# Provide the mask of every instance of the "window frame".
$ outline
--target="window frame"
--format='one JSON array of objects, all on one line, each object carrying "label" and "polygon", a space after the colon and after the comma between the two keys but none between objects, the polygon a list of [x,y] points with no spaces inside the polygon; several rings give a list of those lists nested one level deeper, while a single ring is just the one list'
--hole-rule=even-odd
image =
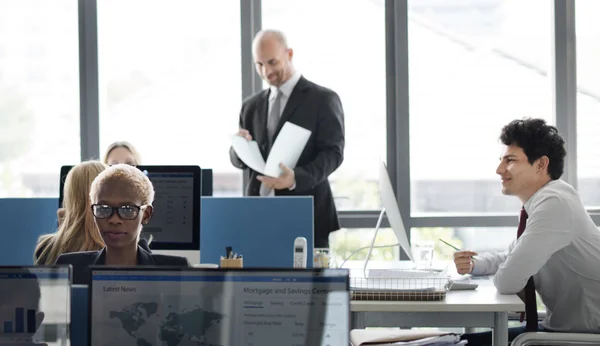
[{"label": "window frame", "polygon": [[[411,215],[411,199],[409,124],[410,120],[409,105],[408,24],[408,1],[385,0],[386,120],[387,165],[409,240],[411,227],[511,227],[516,225],[515,214],[502,214],[420,215]],[[575,1],[553,0],[552,9],[552,54],[551,75],[552,99],[555,122],[569,149],[565,164],[564,180],[577,188],[577,107],[576,103],[577,85],[576,78]],[[98,158],[100,154],[99,139],[98,60],[97,0],[78,0],[79,13],[80,83],[80,99],[81,159]],[[255,71],[252,61],[252,38],[261,28],[262,21],[261,0],[240,0],[241,28],[241,70],[242,86],[241,95],[243,99],[262,89],[262,83]],[[375,227],[380,210],[353,210],[339,212],[342,228],[370,228]],[[595,224],[600,224],[600,214],[591,213]],[[382,227],[389,227],[388,221],[384,220]]]}]

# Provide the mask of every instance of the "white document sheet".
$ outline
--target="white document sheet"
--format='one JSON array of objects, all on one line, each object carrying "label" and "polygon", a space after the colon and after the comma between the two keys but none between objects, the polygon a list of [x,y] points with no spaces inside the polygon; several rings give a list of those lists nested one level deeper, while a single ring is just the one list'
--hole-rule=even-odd
[{"label": "white document sheet", "polygon": [[289,122],[286,122],[279,133],[270,151],[269,156],[265,162],[256,141],[249,141],[242,137],[235,135],[231,138],[232,145],[237,155],[248,167],[266,176],[275,177],[279,177],[282,172],[279,166],[281,162],[291,169],[294,169],[300,156],[310,137],[311,131]]},{"label": "white document sheet", "polygon": [[404,330],[388,328],[377,328],[375,329],[355,329],[350,332],[350,338],[353,346],[364,346],[369,345],[378,346],[403,345],[408,346],[451,345],[460,344],[460,336],[450,333],[431,330]]}]

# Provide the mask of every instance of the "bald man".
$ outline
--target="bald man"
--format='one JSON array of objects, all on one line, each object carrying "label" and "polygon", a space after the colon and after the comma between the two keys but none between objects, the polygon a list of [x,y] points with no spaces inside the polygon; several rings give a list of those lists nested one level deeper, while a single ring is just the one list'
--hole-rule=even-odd
[{"label": "bald man", "polygon": [[257,73],[268,83],[270,87],[251,96],[243,101],[240,114],[238,135],[257,142],[265,161],[268,156],[272,145],[285,122],[293,123],[311,131],[311,136],[294,169],[281,165],[283,173],[277,178],[263,176],[249,168],[238,158],[233,149],[230,149],[231,162],[236,167],[244,170],[248,182],[244,188],[244,194],[248,196],[313,196],[314,216],[315,247],[329,247],[329,234],[340,227],[331,189],[328,178],[342,163],[345,140],[344,136],[344,115],[340,99],[334,91],[320,86],[305,79],[293,66],[293,51],[288,45],[285,35],[278,30],[263,30],[256,35],[253,42],[253,55]]}]

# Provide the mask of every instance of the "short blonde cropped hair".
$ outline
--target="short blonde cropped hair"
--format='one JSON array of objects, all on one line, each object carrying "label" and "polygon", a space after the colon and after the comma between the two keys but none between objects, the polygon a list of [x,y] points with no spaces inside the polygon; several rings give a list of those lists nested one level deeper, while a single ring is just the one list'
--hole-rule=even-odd
[{"label": "short blonde cropped hair", "polygon": [[143,205],[152,205],[154,198],[155,192],[152,184],[148,177],[138,168],[125,164],[119,164],[111,166],[98,175],[92,183],[89,196],[92,203],[94,203],[98,196],[101,186],[109,182],[117,181],[126,183],[134,189],[141,201]]}]

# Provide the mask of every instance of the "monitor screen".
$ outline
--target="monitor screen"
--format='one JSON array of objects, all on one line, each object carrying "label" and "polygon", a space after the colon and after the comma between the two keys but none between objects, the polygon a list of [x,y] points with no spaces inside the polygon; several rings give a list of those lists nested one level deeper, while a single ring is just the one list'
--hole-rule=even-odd
[{"label": "monitor screen", "polygon": [[63,345],[68,345],[70,317],[70,304],[71,280],[70,267],[0,267],[0,345],[36,345],[40,344]]},{"label": "monitor screen", "polygon": [[118,268],[96,267],[91,269],[90,345],[272,345],[275,339],[277,345],[349,345],[349,312],[348,271],[343,269],[299,269],[291,270],[227,269],[208,269],[190,268],[172,269],[143,267],[131,268]]},{"label": "monitor screen", "polygon": [[[154,212],[150,222],[143,227],[142,237],[147,238],[152,235],[153,240],[149,247],[154,250],[200,250],[200,225],[202,170],[197,166],[158,166],[142,165],[137,167],[145,173],[152,183],[155,191],[155,196],[153,204]],[[59,202],[62,206],[64,179],[73,166],[64,166],[61,170],[61,192]]]},{"label": "monitor screen", "polygon": [[386,213],[390,226],[393,230],[402,248],[411,261],[414,261],[410,245],[396,198],[387,169],[386,163],[380,161],[379,170],[379,186],[382,203]]}]

